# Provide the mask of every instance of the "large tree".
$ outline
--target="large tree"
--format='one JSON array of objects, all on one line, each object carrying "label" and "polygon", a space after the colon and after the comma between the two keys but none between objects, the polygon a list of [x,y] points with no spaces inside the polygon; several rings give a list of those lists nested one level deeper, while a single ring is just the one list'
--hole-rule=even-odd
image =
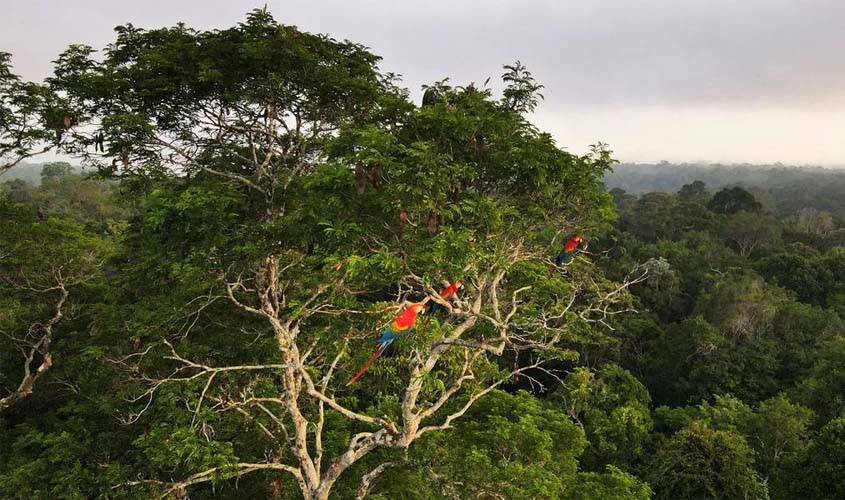
[{"label": "large tree", "polygon": [[830,421],[821,429],[800,460],[795,460],[791,467],[790,489],[783,498],[795,498],[803,496],[810,498],[842,498],[845,494],[845,418],[840,416]]},{"label": "large tree", "polygon": [[81,288],[89,286],[101,277],[100,265],[110,249],[107,242],[75,222],[53,217],[48,218],[32,207],[13,203],[0,199],[0,274],[0,357],[0,413],[14,407],[35,392],[40,381],[53,367],[56,355],[56,345],[66,318],[73,315],[74,303]]},{"label": "large tree", "polygon": [[659,444],[651,463],[648,477],[658,499],[696,498],[731,499],[768,498],[766,487],[754,469],[754,453],[742,435],[733,431],[713,430],[704,421],[693,420],[690,424]]},{"label": "large tree", "polygon": [[78,119],[68,101],[59,97],[52,89],[50,85],[28,82],[13,72],[10,53],[0,52],[0,176],[22,161],[63,145],[63,138],[68,131],[73,131],[78,123]]},{"label": "large tree", "polygon": [[610,465],[631,471],[644,454],[644,446],[652,429],[652,423],[649,411],[650,397],[647,390],[633,375],[616,365],[604,365],[595,375],[585,368],[578,368],[567,376],[563,384],[552,396],[551,400],[562,403],[563,411],[583,426],[591,446],[584,459],[585,464],[596,470]]},{"label": "large tree", "polygon": [[738,186],[730,188],[724,188],[716,193],[708,202],[708,207],[711,211],[722,214],[734,214],[741,211],[759,212],[762,208],[761,204],[755,200],[754,196],[746,190]]},{"label": "large tree", "polygon": [[[256,473],[267,474],[270,495],[279,495],[290,477],[306,499],[325,499],[343,473],[360,461],[363,491],[396,458],[389,450],[403,450],[428,433],[447,430],[480,398],[517,377],[555,379],[545,365],[551,359],[576,360],[579,347],[609,327],[614,315],[631,308],[626,288],[643,277],[637,269],[623,283],[607,281],[584,256],[563,270],[550,261],[567,234],[605,224],[613,215],[609,196],[601,192],[601,177],[611,164],[610,153],[601,146],[581,157],[563,151],[524,118],[537,105],[540,88],[520,64],[506,67],[504,97],[497,101],[487,88],[448,86],[444,81],[427,88],[423,107],[414,107],[364,47],[277,24],[265,11],[254,11],[243,24],[224,30],[202,33],[183,26],[147,31],[124,25],[100,62],[92,60],[92,49],[76,45],[60,57],[51,87],[87,121],[67,149],[145,195],[140,216],[131,224],[121,258],[127,266],[114,319],[134,340],[110,358],[136,376],[135,411],[126,419],[152,428],[137,444],[151,459],[132,485],[178,496],[194,485]],[[373,351],[372,336],[410,301],[441,302],[446,313],[422,324],[356,386],[344,388],[343,383]],[[438,298],[440,285],[460,278],[469,289],[452,304]],[[233,418],[257,431],[250,441],[230,435]]]},{"label": "large tree", "polygon": [[780,223],[772,217],[768,217],[754,212],[740,211],[727,219],[724,223],[721,231],[727,241],[731,243],[741,257],[747,257],[756,249],[776,244],[780,238],[781,234]]}]

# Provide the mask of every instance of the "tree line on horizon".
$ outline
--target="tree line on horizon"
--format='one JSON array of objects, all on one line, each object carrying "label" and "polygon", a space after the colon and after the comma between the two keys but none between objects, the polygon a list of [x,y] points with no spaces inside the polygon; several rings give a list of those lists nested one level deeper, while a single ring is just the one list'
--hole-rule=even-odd
[{"label": "tree line on horizon", "polygon": [[677,164],[664,162],[659,164],[622,163],[614,166],[613,170],[605,175],[604,180],[609,189],[619,188],[636,195],[657,191],[668,192],[678,192],[682,187],[697,180],[703,182],[712,190],[736,186],[742,187],[751,192],[764,205],[764,209],[782,218],[801,209],[811,208],[830,213],[837,217],[845,218],[845,203],[841,194],[845,189],[845,169],[804,166],[765,165]]}]

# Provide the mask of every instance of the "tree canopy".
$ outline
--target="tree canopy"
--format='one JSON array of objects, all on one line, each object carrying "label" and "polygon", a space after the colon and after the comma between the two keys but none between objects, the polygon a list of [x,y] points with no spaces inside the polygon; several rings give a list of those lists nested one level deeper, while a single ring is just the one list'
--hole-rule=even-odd
[{"label": "tree canopy", "polygon": [[[9,55],[0,57],[0,156],[16,165],[46,147],[72,160],[41,165],[40,184],[0,177],[0,488],[4,498],[257,498],[506,499],[789,498],[836,493],[842,471],[845,256],[838,242],[840,218],[810,211],[779,213],[782,199],[749,189],[687,178],[667,191],[635,195],[603,185],[614,166],[612,152],[600,142],[581,156],[565,150],[530,120],[542,102],[543,87],[520,61],[503,66],[500,84],[440,81],[425,86],[419,105],[367,47],[279,24],[264,10],[255,10],[236,26],[220,29],[116,27],[115,40],[101,51],[75,44],[57,57],[54,74],[42,83],[25,82],[12,74]],[[581,236],[568,262],[554,262],[566,241]],[[375,353],[380,355],[359,380],[347,383]],[[379,332],[396,336],[378,347]]]}]

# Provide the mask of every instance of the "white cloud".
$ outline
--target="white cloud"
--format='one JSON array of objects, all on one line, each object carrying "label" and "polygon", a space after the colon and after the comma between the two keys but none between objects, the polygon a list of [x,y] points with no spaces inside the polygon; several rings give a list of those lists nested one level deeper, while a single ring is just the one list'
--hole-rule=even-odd
[{"label": "white cloud", "polygon": [[[499,76],[502,64],[521,59],[546,86],[546,100],[536,118],[539,124],[555,133],[560,143],[579,153],[595,140],[607,140],[623,160],[667,160],[780,161],[787,163],[845,163],[845,151],[837,134],[845,123],[845,31],[839,26],[845,15],[845,2],[832,0],[626,0],[511,1],[271,0],[268,6],[279,21],[363,43],[385,58],[381,68],[403,74],[406,85],[416,90],[423,84],[449,75],[456,84]],[[77,0],[73,2],[6,0],[0,25],[0,49],[13,53],[17,71],[30,78],[43,78],[50,70],[49,62],[69,43],[83,42],[99,48],[113,40],[112,26],[128,22],[144,28],[171,25],[180,20],[198,28],[226,27],[240,21],[248,10],[263,5],[263,1],[156,0],[117,2],[106,0]]]}]

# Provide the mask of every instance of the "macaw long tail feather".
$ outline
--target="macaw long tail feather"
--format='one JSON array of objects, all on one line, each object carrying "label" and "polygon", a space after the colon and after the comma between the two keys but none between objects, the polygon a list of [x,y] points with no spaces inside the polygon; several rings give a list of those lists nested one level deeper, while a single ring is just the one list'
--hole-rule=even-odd
[{"label": "macaw long tail feather", "polygon": [[350,386],[360,378],[367,370],[378,357],[382,354],[389,344],[390,343],[380,346],[379,348],[363,366],[347,383],[346,386]]}]

